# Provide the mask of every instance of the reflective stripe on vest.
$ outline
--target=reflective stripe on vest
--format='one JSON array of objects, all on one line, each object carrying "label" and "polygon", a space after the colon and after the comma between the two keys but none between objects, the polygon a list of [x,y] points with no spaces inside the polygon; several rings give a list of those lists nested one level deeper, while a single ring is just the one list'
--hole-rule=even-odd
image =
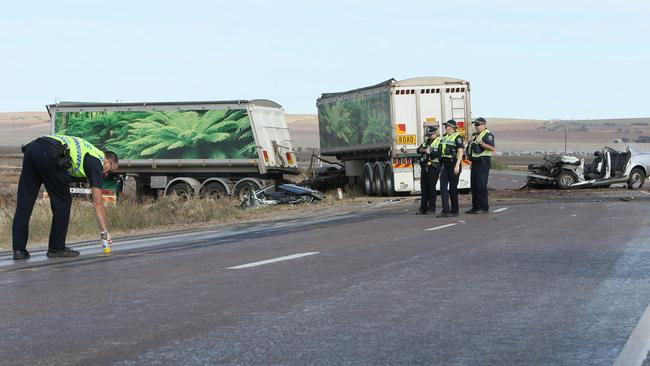
[{"label": "reflective stripe on vest", "polygon": [[[491,151],[486,149],[484,149],[484,151],[480,153],[476,153],[472,151],[470,151],[471,155],[474,157],[478,157],[491,156]],[[489,129],[485,129],[475,138],[474,142],[482,141],[482,140],[486,134],[490,133]]]},{"label": "reflective stripe on vest", "polygon": [[[431,144],[432,150],[432,155],[437,155],[433,153],[440,151],[440,144],[441,140],[440,136],[437,136],[433,141]],[[434,162],[439,162],[439,158],[437,157],[431,160]]]},{"label": "reflective stripe on vest", "polygon": [[421,148],[425,148],[429,147],[431,148],[431,152],[428,157],[435,156],[437,156],[434,158],[430,158],[429,161],[434,162],[439,162],[439,159],[436,153],[440,151],[440,144],[441,140],[440,136],[438,136],[429,144],[426,139],[420,146]]},{"label": "reflective stripe on vest", "polygon": [[85,178],[87,177],[84,170],[83,163],[86,153],[98,159],[103,165],[104,159],[104,153],[89,142],[81,138],[63,135],[48,135],[47,137],[58,141],[63,144],[67,145],[70,151],[70,155],[72,162],[71,167],[69,170],[70,175],[74,177]]},{"label": "reflective stripe on vest", "polygon": [[455,139],[459,136],[459,132],[455,132],[447,135],[442,139],[442,158],[456,158],[455,154],[457,150]]}]

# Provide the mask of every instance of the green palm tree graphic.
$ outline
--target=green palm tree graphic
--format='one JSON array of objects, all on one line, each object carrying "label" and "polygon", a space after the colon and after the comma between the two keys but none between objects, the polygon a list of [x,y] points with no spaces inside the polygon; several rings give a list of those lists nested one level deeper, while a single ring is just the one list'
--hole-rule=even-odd
[{"label": "green palm tree graphic", "polygon": [[252,131],[249,118],[245,109],[226,110],[228,109],[203,111],[163,111],[141,112],[97,112],[71,113],[61,119],[61,124],[57,123],[57,132],[85,138],[99,147],[115,151],[123,159],[244,159],[257,158],[257,150]]},{"label": "green palm tree graphic", "polygon": [[390,114],[390,96],[388,91],[371,95],[354,96],[349,99],[340,100],[319,106],[320,134],[321,147],[340,147],[364,144],[390,144],[391,133]]}]

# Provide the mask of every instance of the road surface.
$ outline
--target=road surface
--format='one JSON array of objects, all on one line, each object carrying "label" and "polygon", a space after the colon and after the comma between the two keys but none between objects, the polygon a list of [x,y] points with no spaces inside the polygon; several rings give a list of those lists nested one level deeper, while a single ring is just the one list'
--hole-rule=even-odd
[{"label": "road surface", "polygon": [[455,220],[413,215],[416,204],[408,200],[337,216],[253,225],[240,225],[227,229],[136,239],[115,244],[113,254],[104,257],[96,246],[81,248],[81,258],[54,261],[37,252],[29,262],[16,264],[5,256],[0,259],[0,365],[112,364],[117,365],[182,365],[244,364],[413,365],[611,365],[615,362],[642,362],[647,351],[648,338],[643,317],[650,302],[650,237],[647,193],[628,201],[555,202],[494,206],[490,215],[463,215]]}]

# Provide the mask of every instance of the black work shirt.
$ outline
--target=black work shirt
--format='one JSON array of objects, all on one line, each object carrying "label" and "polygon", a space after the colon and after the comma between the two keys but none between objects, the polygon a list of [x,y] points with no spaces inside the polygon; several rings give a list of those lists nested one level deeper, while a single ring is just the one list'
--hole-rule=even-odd
[{"label": "black work shirt", "polygon": [[84,170],[88,181],[91,187],[101,188],[103,181],[103,165],[99,159],[87,153],[84,158],[83,165]]},{"label": "black work shirt", "polygon": [[494,136],[490,131],[489,133],[485,134],[482,139],[483,142],[491,146],[496,147],[495,145]]}]

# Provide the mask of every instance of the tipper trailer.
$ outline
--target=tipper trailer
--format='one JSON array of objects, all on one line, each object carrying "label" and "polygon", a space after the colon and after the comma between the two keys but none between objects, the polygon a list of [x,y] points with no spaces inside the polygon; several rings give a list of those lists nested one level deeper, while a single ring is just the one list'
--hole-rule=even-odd
[{"label": "tipper trailer", "polygon": [[[63,102],[47,106],[51,119],[52,133],[77,136],[85,139],[102,149],[114,151],[118,154],[120,161],[117,177],[134,176],[136,183],[137,197],[175,194],[180,195],[200,195],[214,197],[229,195],[241,198],[250,189],[259,189],[281,180],[284,174],[298,174],[298,168],[282,106],[272,101],[259,99],[252,100],[144,103],[89,103]],[[81,182],[74,182],[73,192],[85,193]]]},{"label": "tipper trailer", "polygon": [[[418,77],[399,81],[393,79],[371,86],[338,93],[325,93],[317,100],[321,155],[333,156],[345,163],[346,175],[353,181],[360,183],[363,190],[370,195],[386,195],[407,194],[420,191],[420,166],[415,162],[419,156],[416,150],[423,140],[424,126],[437,125],[440,131],[444,131],[442,123],[450,119],[457,120],[458,129],[467,143],[469,137],[468,128],[471,116],[469,81],[445,77]],[[470,189],[470,163],[464,159],[458,188],[465,191]]]}]

